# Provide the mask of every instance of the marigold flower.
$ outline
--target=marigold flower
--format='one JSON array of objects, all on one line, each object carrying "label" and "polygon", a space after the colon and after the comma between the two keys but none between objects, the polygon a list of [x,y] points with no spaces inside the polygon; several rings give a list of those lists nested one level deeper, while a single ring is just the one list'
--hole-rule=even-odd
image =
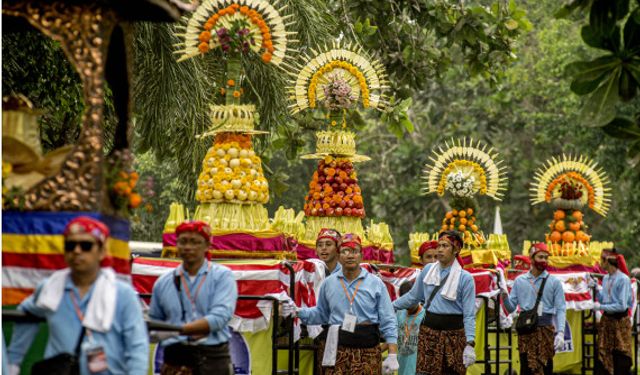
[{"label": "marigold flower", "polygon": [[233,92],[233,96],[234,98],[238,98],[242,95],[241,94],[238,90],[234,90]]},{"label": "marigold flower", "polygon": [[227,82],[227,86],[233,87],[234,85],[235,87],[235,81],[233,79],[229,79]]}]

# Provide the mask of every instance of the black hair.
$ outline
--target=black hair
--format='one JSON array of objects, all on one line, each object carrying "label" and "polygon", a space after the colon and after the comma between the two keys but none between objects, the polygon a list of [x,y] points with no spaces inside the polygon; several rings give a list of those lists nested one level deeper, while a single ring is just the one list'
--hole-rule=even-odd
[{"label": "black hair", "polygon": [[410,291],[414,284],[414,282],[412,281],[406,281],[402,283],[399,288],[399,295],[402,296],[408,292]]}]

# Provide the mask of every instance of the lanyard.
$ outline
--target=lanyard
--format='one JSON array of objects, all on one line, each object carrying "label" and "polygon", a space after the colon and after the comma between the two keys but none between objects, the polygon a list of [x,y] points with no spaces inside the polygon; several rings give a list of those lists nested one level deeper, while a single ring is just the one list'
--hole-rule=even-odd
[{"label": "lanyard", "polygon": [[[74,308],[76,315],[78,318],[82,326],[82,324],[84,319],[84,315],[81,310],[79,306],[79,304],[72,289],[69,292]],[[90,340],[92,339],[92,332],[88,328],[84,328]]]},{"label": "lanyard", "polygon": [[[196,301],[199,294],[201,288],[208,275],[206,274],[201,278],[196,290],[195,294],[192,296],[190,292],[190,290],[187,284],[186,279],[184,275],[184,271],[182,271],[181,274],[181,280],[186,294],[192,306],[192,314],[196,315],[195,314],[196,310]],[[210,270],[211,266],[210,262],[209,265],[208,269]]]},{"label": "lanyard", "polygon": [[359,287],[362,282],[363,279],[360,279],[356,285],[353,296],[350,295],[344,282],[343,279],[340,279],[341,284],[348,299],[350,303],[350,312],[352,312],[352,306],[355,300]]},{"label": "lanyard", "polygon": [[416,320],[422,309],[422,305],[421,307],[420,305],[418,310],[414,315],[412,320],[408,325],[407,323],[409,316],[408,311],[404,327],[405,337],[405,346],[409,339],[411,331],[415,325]]}]

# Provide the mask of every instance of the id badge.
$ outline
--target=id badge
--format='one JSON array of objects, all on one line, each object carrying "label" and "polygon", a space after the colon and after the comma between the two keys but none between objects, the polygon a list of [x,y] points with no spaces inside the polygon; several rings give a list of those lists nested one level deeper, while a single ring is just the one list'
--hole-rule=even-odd
[{"label": "id badge", "polygon": [[108,370],[108,366],[106,354],[102,346],[93,346],[87,345],[83,348],[87,358],[87,362],[90,373],[98,373],[103,372]]},{"label": "id badge", "polygon": [[357,317],[354,315],[347,313],[345,315],[341,329],[345,331],[353,333],[354,332],[356,327]]},{"label": "id badge", "polygon": [[543,309],[544,305],[542,301],[541,300],[538,306],[537,312],[538,316],[542,316],[543,314]]}]

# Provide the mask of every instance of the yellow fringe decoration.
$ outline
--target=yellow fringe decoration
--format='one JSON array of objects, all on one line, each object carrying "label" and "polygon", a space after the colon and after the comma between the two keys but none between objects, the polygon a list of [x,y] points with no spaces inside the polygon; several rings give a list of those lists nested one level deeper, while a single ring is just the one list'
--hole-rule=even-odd
[{"label": "yellow fringe decoration", "polygon": [[303,223],[304,216],[304,212],[301,211],[296,214],[294,209],[286,209],[282,206],[280,206],[275,213],[271,226],[271,228],[288,236],[296,238],[301,238],[305,233],[305,227]]},{"label": "yellow fringe decoration", "polygon": [[353,233],[359,235],[364,241],[365,235],[365,231],[362,225],[361,219],[357,217],[347,217],[344,216],[340,217],[307,217],[305,234],[302,240],[315,243],[320,230],[324,228],[331,228],[337,230],[342,234],[349,233]]},{"label": "yellow fringe decoration", "polygon": [[194,220],[201,220],[207,222],[213,230],[236,231],[240,232],[251,231],[260,231],[270,229],[268,213],[267,209],[263,206],[259,204],[247,205],[241,205],[230,203],[205,203],[198,206],[194,216]]}]

